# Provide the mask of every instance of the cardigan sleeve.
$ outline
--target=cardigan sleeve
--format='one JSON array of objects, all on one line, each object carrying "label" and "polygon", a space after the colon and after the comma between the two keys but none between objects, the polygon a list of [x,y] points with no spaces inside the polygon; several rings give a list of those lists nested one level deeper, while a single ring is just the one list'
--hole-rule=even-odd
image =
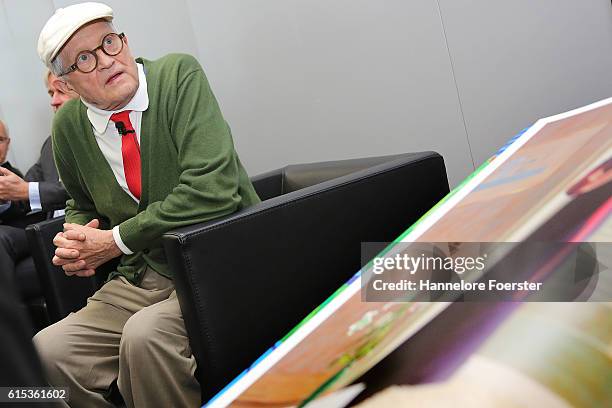
[{"label": "cardigan sleeve", "polygon": [[124,244],[131,250],[135,252],[150,246],[160,244],[162,235],[166,232],[179,227],[205,221],[233,213],[240,207],[241,199],[239,192],[239,165],[229,128],[223,117],[203,71],[196,60],[195,68],[185,74],[178,84],[175,105],[168,108],[170,119],[171,134],[175,141],[178,154],[178,163],[180,172],[179,183],[164,200],[151,203],[147,208],[119,225],[119,233]]}]

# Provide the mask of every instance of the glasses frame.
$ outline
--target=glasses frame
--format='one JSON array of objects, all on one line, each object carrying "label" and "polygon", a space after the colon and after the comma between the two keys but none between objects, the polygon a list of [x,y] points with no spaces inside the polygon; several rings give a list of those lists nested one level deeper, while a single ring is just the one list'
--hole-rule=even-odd
[{"label": "glasses frame", "polygon": [[[124,45],[124,41],[125,35],[123,32],[118,34],[113,32],[114,33],[109,33],[104,36],[100,45],[92,50],[86,50],[80,51],[77,55],[77,60],[80,54],[86,52],[94,56],[95,63],[92,69],[88,71],[84,71],[79,68],[77,61],[69,66],[67,70],[58,76],[64,76],[78,70],[80,72],[85,73],[89,73],[94,71],[98,67],[98,62],[97,51],[100,50],[105,54],[109,56],[115,56],[121,53],[123,49]],[[117,36],[121,42],[121,46],[118,52],[112,54],[108,52],[104,47],[104,42],[109,35]]]}]

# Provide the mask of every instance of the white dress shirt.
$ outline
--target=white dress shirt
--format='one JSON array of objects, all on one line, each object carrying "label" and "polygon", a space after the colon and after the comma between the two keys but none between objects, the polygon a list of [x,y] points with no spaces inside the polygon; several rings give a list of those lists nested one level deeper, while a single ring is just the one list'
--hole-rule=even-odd
[{"label": "white dress shirt", "polygon": [[[6,211],[11,207],[12,202],[10,201],[5,201],[7,202],[0,203],[0,214],[1,214]],[[4,165],[7,162],[5,161],[6,162],[0,163],[0,166]]]},{"label": "white dress shirt", "polygon": [[[107,111],[98,108],[81,99],[84,104],[87,108],[87,115],[92,127],[96,141],[103,155],[109,164],[115,176],[118,183],[129,196],[138,203],[140,201],[130,192],[125,175],[123,163],[122,148],[122,137],[110,119],[112,114],[120,111],[131,110],[129,117],[137,137],[138,142],[140,145],[140,133],[142,113],[147,110],[149,103],[145,73],[142,64],[137,64],[139,82],[139,86],[135,94],[128,104],[120,110],[114,111]],[[113,236],[117,245],[123,253],[128,254],[134,253],[122,242],[119,232],[118,226],[113,228]]]}]

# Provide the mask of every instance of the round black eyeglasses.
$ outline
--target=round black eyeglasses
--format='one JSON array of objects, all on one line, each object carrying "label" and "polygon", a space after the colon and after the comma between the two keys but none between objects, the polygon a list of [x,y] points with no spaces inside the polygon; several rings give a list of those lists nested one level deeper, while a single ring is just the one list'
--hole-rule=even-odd
[{"label": "round black eyeglasses", "polygon": [[108,56],[113,56],[117,55],[122,51],[124,43],[123,40],[125,34],[110,33],[103,37],[101,45],[92,50],[87,50],[79,52],[74,63],[64,72],[58,76],[62,76],[66,75],[77,70],[83,73],[89,73],[96,69],[98,62],[96,51],[100,49]]}]

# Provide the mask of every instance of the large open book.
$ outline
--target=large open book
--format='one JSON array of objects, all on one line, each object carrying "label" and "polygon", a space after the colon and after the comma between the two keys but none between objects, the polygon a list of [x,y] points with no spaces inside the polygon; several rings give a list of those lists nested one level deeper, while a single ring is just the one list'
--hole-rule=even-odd
[{"label": "large open book", "polygon": [[[399,243],[429,242],[518,242],[530,237],[568,242],[597,241],[612,241],[612,106],[612,98],[573,111],[540,120],[515,137],[417,222],[406,230],[386,251],[393,251]],[[361,270],[232,382],[207,404],[211,407],[231,406],[242,407],[279,407],[296,406],[313,401],[351,384],[449,307],[450,302],[363,302],[360,290],[365,270]],[[610,338],[606,337],[609,360]]]}]

